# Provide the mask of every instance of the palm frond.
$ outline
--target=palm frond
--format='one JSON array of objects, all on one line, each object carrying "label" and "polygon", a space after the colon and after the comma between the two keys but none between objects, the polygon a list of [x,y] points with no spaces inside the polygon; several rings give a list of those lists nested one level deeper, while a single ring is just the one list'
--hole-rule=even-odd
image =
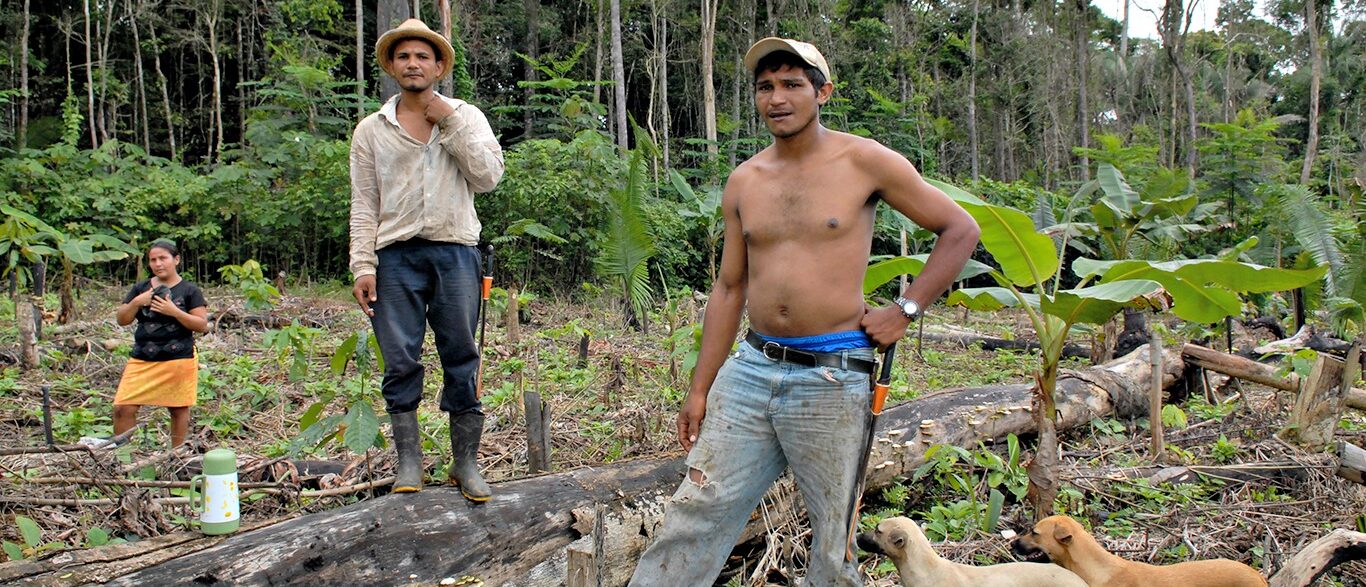
[{"label": "palm frond", "polygon": [[601,251],[596,261],[599,270],[620,286],[620,293],[637,315],[643,315],[652,303],[652,293],[648,276],[648,262],[655,252],[655,240],[644,215],[644,154],[638,149],[632,152],[625,184],[619,188],[609,190],[607,201],[609,210],[608,225]]},{"label": "palm frond", "polygon": [[[1278,210],[1289,223],[1289,227],[1299,245],[1308,252],[1315,263],[1328,265],[1330,277],[1343,274],[1346,264],[1339,243],[1334,235],[1334,223],[1317,196],[1305,186],[1296,184],[1287,184],[1278,187],[1279,196],[1275,200]],[[1331,277],[1326,282],[1326,292],[1329,297],[1337,295],[1336,280]]]}]

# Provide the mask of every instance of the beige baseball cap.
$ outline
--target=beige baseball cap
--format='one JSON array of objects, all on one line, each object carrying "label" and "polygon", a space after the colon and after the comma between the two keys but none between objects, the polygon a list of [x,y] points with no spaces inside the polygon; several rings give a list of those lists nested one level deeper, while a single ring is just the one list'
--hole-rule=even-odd
[{"label": "beige baseball cap", "polygon": [[812,44],[791,39],[772,37],[768,37],[758,41],[751,46],[744,57],[744,63],[747,69],[752,72],[762,58],[774,52],[783,51],[793,53],[808,64],[816,68],[829,80],[833,80],[827,61],[816,47]]}]

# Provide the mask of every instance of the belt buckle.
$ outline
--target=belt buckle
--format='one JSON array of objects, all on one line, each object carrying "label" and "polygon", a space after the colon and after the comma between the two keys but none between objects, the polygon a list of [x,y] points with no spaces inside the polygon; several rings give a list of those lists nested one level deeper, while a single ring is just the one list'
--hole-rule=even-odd
[{"label": "belt buckle", "polygon": [[787,348],[773,341],[766,341],[761,349],[762,354],[768,359],[776,361],[785,361],[786,349]]}]

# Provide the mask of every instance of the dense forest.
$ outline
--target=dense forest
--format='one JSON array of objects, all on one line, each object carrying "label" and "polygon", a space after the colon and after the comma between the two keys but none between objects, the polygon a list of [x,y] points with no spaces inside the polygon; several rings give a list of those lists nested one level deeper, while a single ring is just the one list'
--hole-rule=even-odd
[{"label": "dense forest", "polygon": [[[12,0],[1,5],[0,202],[34,215],[71,238],[102,233],[136,245],[164,235],[182,242],[191,274],[206,279],[220,266],[253,258],[296,278],[346,278],[347,140],[354,123],[393,91],[377,67],[371,51],[379,32],[414,14],[454,35],[462,64],[445,89],[484,108],[507,149],[508,174],[499,189],[479,201],[486,239],[505,246],[510,280],[544,289],[572,289],[602,273],[599,244],[613,237],[614,189],[636,187],[635,212],[651,250],[648,275],[656,287],[704,287],[716,234],[715,195],[729,170],[768,141],[753,112],[749,79],[739,62],[747,45],[768,34],[804,38],[822,47],[834,67],[836,98],[822,113],[827,126],[880,140],[904,154],[928,176],[959,182],[994,202],[1026,210],[1061,209],[1105,161],[1139,184],[1170,170],[1193,180],[1185,189],[1200,196],[1203,225],[1216,227],[1184,252],[1210,254],[1263,231],[1289,233],[1285,214],[1311,214],[1349,259],[1360,249],[1356,218],[1366,166],[1366,24],[1360,2],[1225,0],[1219,6],[1215,30],[1191,30],[1192,3],[1173,0],[1159,6],[1157,39],[1129,37],[1127,20],[1108,17],[1089,1],[1048,3],[1017,0],[927,2],[786,0],[537,2],[360,0],[136,0],[35,2]],[[1251,258],[1273,266],[1294,259],[1294,239],[1263,238]],[[894,253],[900,222],[888,217],[877,248]],[[639,150],[643,181],[631,184],[627,149]],[[90,270],[133,273],[136,262]],[[912,231],[910,247],[924,246]]]}]

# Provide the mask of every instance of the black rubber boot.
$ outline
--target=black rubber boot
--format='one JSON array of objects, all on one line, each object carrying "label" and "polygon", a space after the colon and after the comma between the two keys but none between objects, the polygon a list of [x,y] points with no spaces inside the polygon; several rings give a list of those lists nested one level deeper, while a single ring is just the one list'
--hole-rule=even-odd
[{"label": "black rubber boot", "polygon": [[404,413],[391,414],[392,435],[398,458],[398,470],[392,493],[408,493],[420,491],[423,486],[423,470],[421,444],[416,410]]},{"label": "black rubber boot", "polygon": [[453,461],[448,470],[448,481],[453,485],[459,487],[463,496],[473,502],[486,502],[492,497],[491,490],[478,471],[477,453],[483,430],[484,414],[476,412],[462,414],[450,416],[450,427]]}]

